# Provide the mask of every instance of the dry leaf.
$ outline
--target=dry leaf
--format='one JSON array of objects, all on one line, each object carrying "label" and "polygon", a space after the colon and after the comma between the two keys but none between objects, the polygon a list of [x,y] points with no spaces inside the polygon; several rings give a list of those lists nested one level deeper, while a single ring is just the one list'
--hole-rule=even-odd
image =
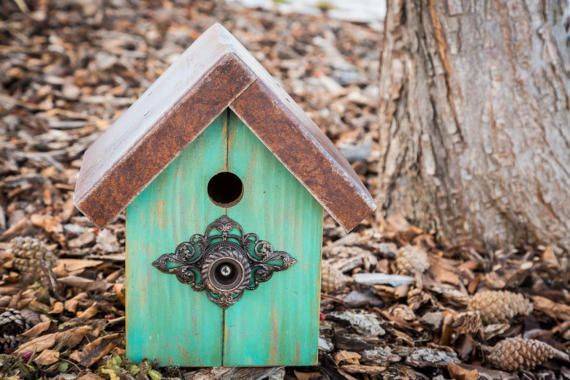
[{"label": "dry leaf", "polygon": [[570,320],[570,306],[552,301],[550,299],[540,296],[531,297],[535,309],[544,313],[552,318],[556,320],[562,320],[566,321]]},{"label": "dry leaf", "polygon": [[29,303],[27,307],[32,310],[39,313],[46,314],[48,313],[50,309],[48,305],[42,303],[35,299],[34,299],[29,302]]},{"label": "dry leaf", "polygon": [[446,259],[431,255],[429,259],[431,264],[429,272],[439,283],[450,284],[458,287],[461,283],[460,279],[456,272],[456,270],[451,261]]},{"label": "dry leaf", "polygon": [[59,216],[55,216],[35,214],[31,216],[31,221],[33,225],[39,227],[43,229],[49,233],[59,233],[63,232],[63,228],[60,222],[61,220]]},{"label": "dry leaf", "polygon": [[59,359],[60,354],[58,351],[52,350],[44,350],[41,354],[34,359],[34,361],[36,364],[45,366],[50,365],[56,363]]},{"label": "dry leaf", "polygon": [[66,276],[70,274],[77,275],[81,273],[83,269],[94,267],[98,266],[104,262],[97,260],[75,259],[59,259],[56,266],[53,270],[55,274],[59,277]]},{"label": "dry leaf", "polygon": [[49,329],[50,325],[51,325],[51,321],[47,321],[41,322],[32,327],[23,333],[22,332],[22,336],[24,336],[28,338],[34,338],[40,335]]},{"label": "dry leaf", "polygon": [[475,369],[469,369],[465,368],[460,365],[453,363],[449,363],[447,368],[451,377],[456,380],[475,380],[479,379],[479,372]]},{"label": "dry leaf", "polygon": [[80,363],[82,366],[89,367],[93,365],[110,352],[116,346],[116,342],[120,339],[121,334],[116,333],[104,336],[97,339],[83,347],[82,351],[76,351],[70,355],[70,358]]},{"label": "dry leaf", "polygon": [[50,348],[54,346],[56,342],[56,339],[59,333],[53,333],[47,335],[41,336],[34,339],[21,345],[15,352],[16,354],[31,353],[38,353]]},{"label": "dry leaf", "polygon": [[541,261],[555,268],[559,268],[560,267],[560,263],[554,252],[554,251],[553,247],[549,244],[544,251],[541,256]]},{"label": "dry leaf", "polygon": [[365,374],[373,376],[381,374],[386,368],[386,367],[371,365],[350,364],[348,365],[343,365],[339,368],[351,374]]},{"label": "dry leaf", "polygon": [[58,343],[63,347],[69,348],[73,348],[79,344],[84,338],[87,335],[93,331],[93,328],[90,326],[80,326],[61,332],[58,338]]},{"label": "dry leaf", "polygon": [[86,246],[94,242],[95,240],[95,234],[91,231],[89,230],[84,232],[76,238],[68,241],[68,246],[71,248],[78,248]]},{"label": "dry leaf", "polygon": [[67,276],[59,279],[58,281],[63,284],[67,285],[71,287],[74,287],[82,289],[88,289],[93,285],[95,281],[85,278],[77,276],[71,275],[72,276]]},{"label": "dry leaf", "polygon": [[360,361],[361,356],[359,353],[348,351],[342,350],[338,352],[337,352],[334,357],[335,362],[337,365],[342,364],[359,364],[359,359]]},{"label": "dry leaf", "polygon": [[496,324],[492,324],[484,326],[484,328],[480,331],[482,335],[485,340],[489,340],[504,333],[509,329],[510,325],[507,323],[500,323]]},{"label": "dry leaf", "polygon": [[121,304],[126,305],[125,297],[125,293],[124,286],[123,284],[118,283],[113,286],[113,290],[115,293],[115,294],[121,303]]},{"label": "dry leaf", "polygon": [[64,310],[64,305],[62,302],[58,301],[54,303],[50,311],[49,310],[49,314],[61,314]]},{"label": "dry leaf", "polygon": [[88,296],[87,293],[82,292],[78,294],[74,297],[72,299],[66,300],[64,304],[65,310],[74,313],[76,312],[78,305],[81,300],[85,300]]},{"label": "dry leaf", "polygon": [[99,309],[97,303],[98,302],[95,302],[85,310],[81,312],[80,311],[77,315],[78,318],[84,321],[88,320],[92,318],[98,313]]}]

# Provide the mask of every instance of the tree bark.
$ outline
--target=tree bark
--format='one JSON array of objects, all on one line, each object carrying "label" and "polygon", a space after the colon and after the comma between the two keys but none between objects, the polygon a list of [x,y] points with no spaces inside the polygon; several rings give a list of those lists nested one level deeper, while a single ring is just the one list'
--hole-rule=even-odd
[{"label": "tree bark", "polygon": [[568,22],[570,18],[570,5],[564,0],[525,1],[497,0],[388,0],[380,72],[380,112],[379,217],[384,218],[399,214],[422,227],[435,230],[446,241],[452,244],[474,246],[480,249],[506,248],[531,243],[553,244],[567,251],[570,247],[570,136],[569,75],[570,71]]}]

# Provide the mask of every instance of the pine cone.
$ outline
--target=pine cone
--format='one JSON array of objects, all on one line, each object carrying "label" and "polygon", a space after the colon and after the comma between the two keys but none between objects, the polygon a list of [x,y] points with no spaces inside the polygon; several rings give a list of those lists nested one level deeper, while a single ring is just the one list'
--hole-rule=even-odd
[{"label": "pine cone", "polygon": [[509,371],[515,371],[523,369],[531,370],[536,366],[545,362],[555,357],[559,357],[567,360],[569,356],[545,343],[537,340],[517,337],[518,338],[507,338],[497,344],[491,348],[487,360],[490,364],[499,369]]},{"label": "pine cone", "polygon": [[533,307],[532,303],[523,296],[523,295],[507,291],[483,291],[475,294],[469,302],[468,307],[469,311],[479,311],[482,320],[485,324],[502,323],[510,323],[515,316],[522,315],[529,315],[532,311]]},{"label": "pine cone", "polygon": [[428,256],[425,250],[421,249],[421,248],[409,245],[405,245],[399,249],[396,255],[396,261],[395,261],[397,272],[401,274],[413,274],[418,273],[420,274],[426,271],[430,267]]},{"label": "pine cone", "polygon": [[0,352],[4,353],[12,351],[17,346],[18,342],[17,336],[32,327],[40,321],[38,314],[30,310],[23,310],[21,311],[13,309],[5,309],[7,310],[0,314]]},{"label": "pine cone", "polygon": [[321,288],[322,292],[327,293],[333,293],[342,289],[352,280],[347,276],[346,276],[340,271],[325,261],[323,261],[321,266],[322,268]]},{"label": "pine cone", "polygon": [[46,271],[51,270],[55,262],[55,256],[50,252],[45,244],[39,240],[31,237],[17,237],[11,240],[11,250],[14,257],[13,264],[14,268],[21,273],[24,282],[32,282],[39,279],[44,281],[47,276]]},{"label": "pine cone", "polygon": [[10,353],[15,350],[18,346],[18,340],[15,336],[7,335],[0,335],[0,353]]}]

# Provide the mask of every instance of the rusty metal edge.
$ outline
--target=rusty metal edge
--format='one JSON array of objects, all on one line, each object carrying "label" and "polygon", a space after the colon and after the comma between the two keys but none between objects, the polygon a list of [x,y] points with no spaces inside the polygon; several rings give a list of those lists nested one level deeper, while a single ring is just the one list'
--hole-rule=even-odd
[{"label": "rusty metal edge", "polygon": [[[348,168],[340,164],[341,160],[345,160],[336,149],[331,152],[320,143],[313,134],[318,132],[309,133],[301,120],[295,117],[262,81],[257,80],[236,98],[230,107],[260,140],[321,205],[346,231],[350,231],[376,210],[376,203],[350,166]],[[273,120],[278,120],[278,125],[272,124]],[[323,133],[321,138],[326,138]],[[311,164],[307,169],[307,163]]]},{"label": "rusty metal edge", "polygon": [[[109,170],[105,175],[80,197],[74,192],[74,205],[98,226],[102,227],[117,216],[139,193],[161,173],[163,169],[179,155],[185,147],[197,138],[209,124],[227,108],[239,94],[255,81],[254,75],[235,54],[230,52],[223,55],[199,81],[196,85],[181,98],[179,102],[166,113],[161,118],[129,151],[126,155]],[[129,177],[138,176],[146,171],[136,170],[136,161],[141,160],[148,164],[149,156],[139,157],[149,139],[158,134],[172,122],[171,132],[186,125],[195,131],[180,147],[173,149],[169,147],[171,154],[167,152],[161,162],[157,164],[158,168],[142,180],[132,186],[120,186],[123,174]],[[199,122],[193,125],[189,123],[172,123],[173,119],[179,117],[181,108],[193,108],[200,104],[214,104],[215,102],[204,102],[203,97],[208,91],[203,88],[217,82],[224,90],[220,92],[228,97],[216,109],[209,107],[209,115]],[[231,64],[235,65],[235,72],[225,75],[219,71]],[[246,82],[239,82],[240,76],[246,78]],[[233,90],[227,85],[232,84],[237,85]],[[157,159],[156,151],[151,158]],[[200,112],[192,112],[193,116]]]},{"label": "rusty metal edge", "polygon": [[[104,172],[98,180],[82,194],[77,191],[86,165],[83,163],[76,186],[74,201],[76,207],[101,227],[115,217],[189,144],[222,112],[229,107],[238,115],[261,141],[339,224],[349,231],[375,210],[376,204],[349,164],[328,139],[289,96],[277,85],[269,74],[225,28],[217,23],[206,32],[225,52],[181,98],[137,141],[131,146],[120,160]],[[150,141],[163,142],[156,136],[162,136],[167,140],[172,133],[179,134],[186,132],[182,144],[170,136],[170,141],[158,156]],[[233,65],[235,73],[224,73],[224,69]],[[188,122],[183,115],[198,116]],[[220,94],[224,100],[216,102]],[[212,96],[216,90],[220,92]]]}]

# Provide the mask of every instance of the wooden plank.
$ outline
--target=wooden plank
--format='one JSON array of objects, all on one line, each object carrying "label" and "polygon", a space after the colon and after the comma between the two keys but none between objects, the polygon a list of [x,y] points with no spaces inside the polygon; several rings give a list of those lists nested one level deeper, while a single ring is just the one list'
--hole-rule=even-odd
[{"label": "wooden plank", "polygon": [[320,281],[320,255],[322,235],[322,208],[307,191],[280,163],[250,130],[232,113],[229,120],[228,137],[228,166],[230,171],[238,175],[244,183],[244,194],[240,202],[227,210],[227,215],[243,226],[245,232],[256,232],[260,239],[269,241],[277,249],[287,251],[299,261],[286,271],[275,273],[269,281],[261,284],[256,290],[245,292],[242,299],[225,311],[223,365],[232,366],[313,365],[317,363]]},{"label": "wooden plank", "polygon": [[196,292],[190,286],[180,283],[175,276],[162,273],[150,265],[161,254],[173,251],[178,243],[187,240],[193,233],[203,233],[209,223],[225,213],[224,209],[214,205],[207,196],[207,183],[214,174],[225,170],[227,142],[227,115],[225,111],[153,181],[127,208],[127,262],[126,267],[127,289],[127,357],[136,362],[146,358],[158,361],[160,365],[204,366],[218,366],[222,364],[223,310],[208,300],[204,292]]}]

